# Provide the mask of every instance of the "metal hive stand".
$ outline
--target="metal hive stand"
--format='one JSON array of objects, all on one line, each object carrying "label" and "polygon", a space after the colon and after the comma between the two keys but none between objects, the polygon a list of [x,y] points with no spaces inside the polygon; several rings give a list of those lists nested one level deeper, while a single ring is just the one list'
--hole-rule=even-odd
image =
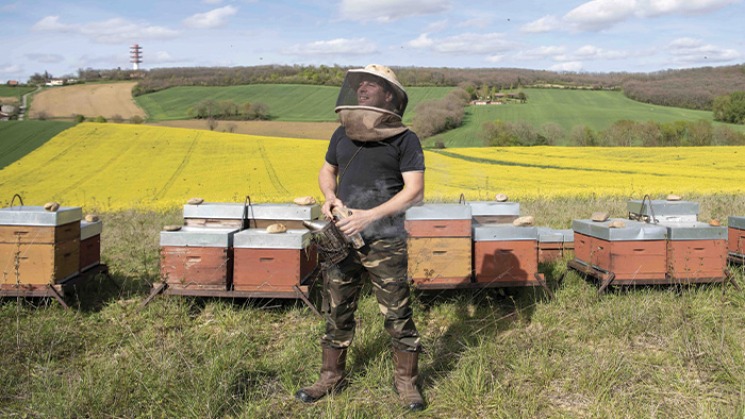
[{"label": "metal hive stand", "polygon": [[23,284],[19,285],[4,285],[0,290],[0,297],[42,298],[53,298],[57,300],[63,308],[68,309],[68,304],[64,301],[65,289],[78,284],[83,280],[94,277],[101,274],[110,280],[114,285],[119,287],[110,275],[108,266],[104,264],[98,264],[58,283],[41,285],[40,287],[29,288]]},{"label": "metal hive stand", "polygon": [[[423,291],[434,290],[467,289],[494,288],[525,287],[525,281],[508,281],[498,280],[500,281],[482,282],[454,283],[418,283],[413,285],[414,289]],[[551,299],[554,299],[554,294],[548,286],[544,274],[536,272],[534,273],[534,277],[540,286],[544,289]]]}]

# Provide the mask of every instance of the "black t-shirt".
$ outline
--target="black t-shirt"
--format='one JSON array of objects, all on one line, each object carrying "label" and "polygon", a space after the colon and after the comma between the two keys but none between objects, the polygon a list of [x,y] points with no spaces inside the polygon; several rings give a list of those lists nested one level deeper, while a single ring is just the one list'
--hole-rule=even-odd
[{"label": "black t-shirt", "polygon": [[[404,185],[402,173],[409,171],[425,171],[423,152],[417,135],[409,130],[401,134],[379,142],[365,142],[353,141],[347,137],[344,127],[340,126],[332,136],[326,156],[326,162],[338,168],[339,175],[336,195],[348,208],[369,209],[386,202],[403,189]],[[365,238],[373,239],[377,238],[400,237],[405,235],[403,224],[404,213],[399,215],[382,219],[372,224],[362,233]]]}]

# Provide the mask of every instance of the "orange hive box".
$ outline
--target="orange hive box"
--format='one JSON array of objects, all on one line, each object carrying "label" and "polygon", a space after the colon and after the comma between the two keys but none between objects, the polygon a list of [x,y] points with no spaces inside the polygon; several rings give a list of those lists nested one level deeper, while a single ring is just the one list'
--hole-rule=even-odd
[{"label": "orange hive box", "polygon": [[483,283],[498,284],[505,287],[520,286],[535,286],[542,284],[534,277],[538,272],[538,250],[537,245],[538,231],[536,227],[528,226],[519,227],[508,224],[495,224],[474,227],[474,272],[476,282]]},{"label": "orange hive box", "polygon": [[311,232],[306,229],[290,229],[283,233],[273,234],[268,233],[263,229],[248,229],[236,234],[234,238],[234,250],[235,256],[233,290],[238,291],[247,291],[271,294],[278,293],[296,296],[296,292],[314,270],[317,264],[317,253],[311,241]]},{"label": "orange hive box", "polygon": [[[602,271],[615,274],[614,283],[618,284],[653,283],[657,282],[664,283],[666,279],[666,228],[662,226],[629,220],[612,219],[602,222],[597,222],[587,219],[573,221],[575,253],[575,260],[581,264]],[[614,221],[621,221],[626,225],[622,228],[610,228],[609,224]]]},{"label": "orange hive box", "polygon": [[574,232],[570,229],[557,230],[545,227],[538,227],[538,259],[539,263],[547,263],[563,259],[566,255],[574,250]]},{"label": "orange hive box", "polygon": [[670,223],[661,223],[667,230],[667,253],[668,275],[672,281],[686,283],[717,282],[724,280],[726,276],[727,252],[727,231],[726,227],[711,226],[707,223],[699,222],[686,222]]},{"label": "orange hive box", "polygon": [[441,288],[451,286],[455,287],[460,284],[472,283],[472,215],[470,206],[459,204],[425,204],[409,208],[406,213],[405,226],[408,233],[408,273],[416,287],[425,288],[429,286]]},{"label": "orange hive box", "polygon": [[728,219],[728,249],[730,253],[735,256],[745,257],[745,217],[730,216]]},{"label": "orange hive box", "polygon": [[80,221],[82,217],[82,209],[78,207],[60,207],[56,212],[50,212],[39,206],[18,206],[0,209],[0,285],[3,289],[14,288],[20,285],[26,288],[33,288],[58,283],[75,276],[79,273],[80,230]]},{"label": "orange hive box", "polygon": [[160,264],[161,280],[173,289],[192,290],[216,290],[225,291],[230,288],[232,276],[232,244],[233,238],[238,229],[226,228],[214,228],[184,227],[178,231],[162,231],[160,236],[161,256]]},{"label": "orange hive box", "polygon": [[84,271],[100,264],[101,245],[102,221],[98,220],[93,222],[82,220],[80,226],[80,250],[79,259],[80,271]]}]

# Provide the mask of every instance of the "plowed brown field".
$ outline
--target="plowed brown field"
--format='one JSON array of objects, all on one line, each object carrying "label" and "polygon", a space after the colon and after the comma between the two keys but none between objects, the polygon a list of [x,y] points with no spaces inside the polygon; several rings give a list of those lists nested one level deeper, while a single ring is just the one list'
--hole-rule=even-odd
[{"label": "plowed brown field", "polygon": [[123,82],[121,83],[97,84],[87,84],[48,88],[34,96],[30,111],[30,118],[38,118],[42,113],[51,118],[70,118],[77,114],[84,115],[87,119],[99,116],[110,118],[117,115],[127,120],[135,115],[145,118],[145,112],[137,106],[130,91],[137,82]]},{"label": "plowed brown field", "polygon": [[[328,140],[339,125],[337,122],[291,122],[269,121],[218,121],[214,131],[219,132],[228,132],[242,134],[277,137],[315,139]],[[151,125],[196,129],[209,129],[207,120],[179,120],[177,121],[166,121],[153,124]]]}]

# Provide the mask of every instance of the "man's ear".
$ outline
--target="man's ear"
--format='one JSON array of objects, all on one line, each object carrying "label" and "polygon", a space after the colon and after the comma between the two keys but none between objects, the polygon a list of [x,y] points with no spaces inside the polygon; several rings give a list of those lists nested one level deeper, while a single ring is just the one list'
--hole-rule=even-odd
[{"label": "man's ear", "polygon": [[386,96],[385,98],[386,102],[392,102],[394,96],[392,92],[386,92]]}]

